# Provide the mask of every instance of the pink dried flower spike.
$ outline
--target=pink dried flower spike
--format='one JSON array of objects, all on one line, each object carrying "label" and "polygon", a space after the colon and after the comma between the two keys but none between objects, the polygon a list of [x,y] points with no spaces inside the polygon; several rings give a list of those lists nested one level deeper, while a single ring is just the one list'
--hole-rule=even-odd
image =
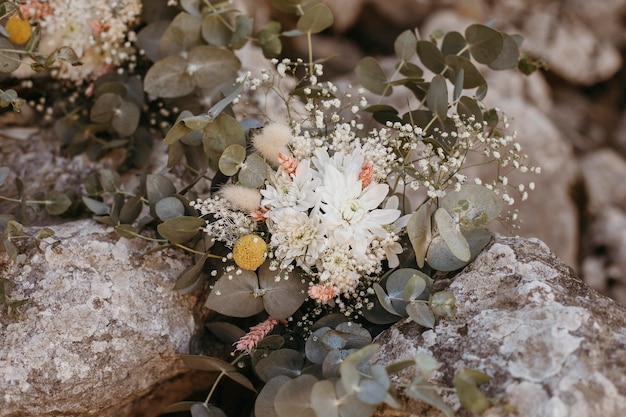
[{"label": "pink dried flower spike", "polygon": [[291,174],[295,174],[298,165],[298,161],[292,156],[290,155],[286,155],[282,153],[278,153],[278,160],[280,164],[286,173]]},{"label": "pink dried flower spike", "polygon": [[364,189],[370,184],[372,180],[373,170],[373,165],[370,161],[367,161],[363,162],[359,176],[359,179],[362,183],[362,189]]},{"label": "pink dried flower spike", "polygon": [[279,322],[279,321],[270,316],[264,321],[250,328],[249,332],[236,342],[235,347],[236,351],[246,352],[249,354],[254,347],[265,337],[270,333]]}]

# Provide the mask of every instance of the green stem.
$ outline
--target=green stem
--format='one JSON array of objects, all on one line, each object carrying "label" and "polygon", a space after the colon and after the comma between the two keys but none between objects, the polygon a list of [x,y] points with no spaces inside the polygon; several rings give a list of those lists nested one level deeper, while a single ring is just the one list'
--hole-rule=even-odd
[{"label": "green stem", "polygon": [[23,203],[30,204],[40,204],[45,205],[52,204],[53,202],[49,200],[24,200],[11,198],[3,196],[0,196],[0,199],[3,200],[11,202],[20,203],[25,202]]},{"label": "green stem", "polygon": [[[226,374],[226,372],[225,371],[221,371],[213,385],[204,402],[207,406],[208,405],[211,398],[215,391],[218,384],[221,380]],[[247,356],[247,353],[243,353],[236,358],[231,362],[229,363],[234,366],[235,366],[237,362],[238,362],[246,356]]]}]

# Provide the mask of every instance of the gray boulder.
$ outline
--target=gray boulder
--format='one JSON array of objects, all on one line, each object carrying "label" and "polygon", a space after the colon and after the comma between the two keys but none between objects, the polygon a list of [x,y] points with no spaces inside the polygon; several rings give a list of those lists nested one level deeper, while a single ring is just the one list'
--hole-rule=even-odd
[{"label": "gray boulder", "polygon": [[[99,417],[137,414],[133,402],[188,371],[177,355],[189,352],[189,343],[196,330],[197,323],[194,317],[195,297],[178,295],[172,288],[177,275],[190,263],[179,251],[160,251],[143,255],[152,245],[144,241],[120,239],[115,232],[89,219],[54,226],[55,238],[60,240],[59,253],[50,246],[42,245],[43,253],[37,252],[34,247],[26,247],[16,261],[9,260],[6,254],[0,254],[0,275],[13,283],[12,300],[28,300],[13,314],[8,315],[5,306],[0,312],[0,409],[3,416],[10,417],[78,415]],[[161,391],[150,405],[151,411],[142,415],[158,415],[163,405],[182,399],[169,397]]]},{"label": "gray boulder", "polygon": [[[457,313],[454,317],[441,319],[433,329],[425,331],[413,322],[400,322],[378,336],[377,341],[381,346],[376,359],[381,364],[408,358],[418,352],[427,352],[444,365],[433,377],[433,382],[440,386],[450,386],[454,373],[461,368],[475,368],[490,376],[490,382],[480,387],[490,398],[501,396],[501,401],[484,414],[492,417],[510,415],[552,417],[562,416],[581,417],[595,416],[616,417],[626,415],[626,308],[586,286],[571,269],[554,256],[542,242],[532,239],[496,237],[493,243],[471,264],[455,278],[449,288],[456,298]],[[438,412],[416,401],[404,399],[402,410],[382,409],[377,417],[420,415],[439,416]],[[394,382],[398,384],[408,383],[418,374],[413,367],[403,371]],[[461,408],[456,395],[443,393],[444,399],[455,409]],[[467,410],[460,409],[457,416],[471,416]]]}]

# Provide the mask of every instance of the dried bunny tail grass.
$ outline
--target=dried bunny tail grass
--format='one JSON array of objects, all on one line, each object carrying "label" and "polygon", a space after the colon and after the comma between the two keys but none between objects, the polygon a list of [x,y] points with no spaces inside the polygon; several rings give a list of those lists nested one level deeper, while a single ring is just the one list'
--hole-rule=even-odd
[{"label": "dried bunny tail grass", "polygon": [[220,196],[232,204],[237,209],[247,213],[254,211],[260,208],[261,202],[261,195],[258,189],[250,188],[235,184],[226,184],[219,191]]},{"label": "dried bunny tail grass", "polygon": [[256,150],[269,162],[275,166],[280,166],[279,154],[287,155],[290,153],[287,145],[291,139],[292,135],[291,129],[286,125],[278,123],[271,123],[263,128],[262,132],[253,137],[252,142]]}]

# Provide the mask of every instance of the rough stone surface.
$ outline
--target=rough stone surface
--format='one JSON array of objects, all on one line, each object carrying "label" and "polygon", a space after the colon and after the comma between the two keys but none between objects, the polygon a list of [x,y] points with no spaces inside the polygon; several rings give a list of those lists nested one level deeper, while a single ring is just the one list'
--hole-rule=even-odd
[{"label": "rough stone surface", "polygon": [[[377,355],[377,362],[386,363],[408,358],[421,350],[432,355],[444,365],[434,376],[432,382],[449,387],[454,373],[461,368],[479,369],[491,377],[491,381],[481,387],[488,396],[504,395],[502,402],[488,410],[485,415],[493,417],[511,415],[511,408],[520,416],[554,417],[623,416],[626,412],[626,309],[588,287],[539,240],[498,237],[479,257],[455,278],[449,289],[456,297],[457,314],[452,318],[442,318],[432,330],[423,331],[414,323],[402,322],[381,333],[376,341],[382,345]],[[404,410],[383,409],[377,417],[439,415],[435,410],[425,411],[428,407],[411,400],[404,400]],[[415,375],[415,370],[410,367],[397,376],[396,384],[409,383]],[[455,408],[460,407],[455,394],[444,394],[444,399]],[[458,416],[471,416],[467,410],[459,410]]]},{"label": "rough stone surface", "polygon": [[89,219],[53,227],[62,253],[57,253],[47,246],[42,254],[28,246],[16,261],[11,261],[4,255],[0,255],[0,276],[7,278],[13,283],[12,299],[28,299],[21,308],[17,317],[0,313],[0,408],[2,416],[122,416],[132,402],[157,386],[185,372],[186,368],[178,358],[179,353],[188,353],[190,339],[196,330],[194,315],[195,297],[179,296],[172,288],[176,276],[188,265],[188,259],[179,252],[162,251],[142,256],[150,246],[141,241],[120,239],[113,231]]}]

